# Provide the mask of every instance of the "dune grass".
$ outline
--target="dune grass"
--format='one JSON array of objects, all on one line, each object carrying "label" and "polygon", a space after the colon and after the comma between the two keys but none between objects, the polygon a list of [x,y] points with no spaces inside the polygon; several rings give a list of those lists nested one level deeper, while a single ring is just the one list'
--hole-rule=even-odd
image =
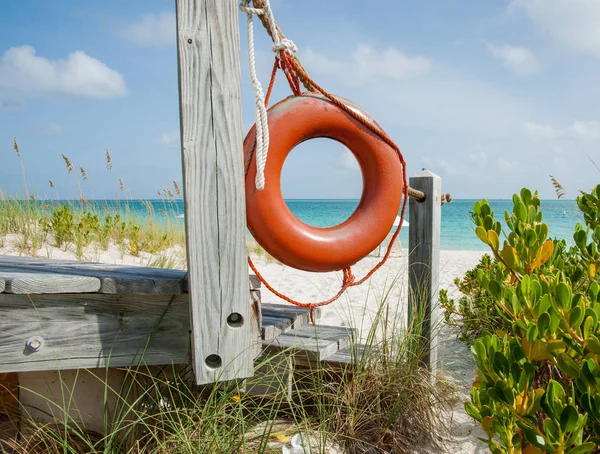
[{"label": "dune grass", "polygon": [[[62,155],[67,174],[73,175],[79,195],[79,200],[60,201],[58,193],[55,200],[39,200],[29,191],[20,148],[15,138],[13,147],[18,157],[23,175],[24,195],[11,195],[0,190],[0,248],[12,243],[19,254],[35,256],[44,255],[44,245],[73,253],[78,260],[82,260],[91,247],[97,251],[105,251],[114,246],[122,253],[138,257],[143,253],[150,254],[163,253],[176,245],[185,246],[185,233],[182,220],[178,218],[176,200],[182,196],[178,183],[174,180],[171,188],[164,185],[157,192],[159,198],[154,203],[133,199],[123,180],[112,175],[113,161],[110,152],[106,150],[106,169],[113,179],[116,187],[115,199],[110,201],[94,200],[90,184],[87,192],[82,189],[83,181],[89,182],[86,170],[80,166],[78,171],[66,155]],[[152,261],[152,266],[181,266],[185,253]],[[55,186],[52,180],[48,180],[51,189]]]}]

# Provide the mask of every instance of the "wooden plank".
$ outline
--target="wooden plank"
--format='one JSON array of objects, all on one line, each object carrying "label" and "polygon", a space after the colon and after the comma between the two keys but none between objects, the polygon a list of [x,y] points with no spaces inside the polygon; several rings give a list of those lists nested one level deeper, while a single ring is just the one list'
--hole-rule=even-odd
[{"label": "wooden plank", "polygon": [[338,346],[338,349],[343,349],[349,346],[356,333],[356,329],[336,326],[318,325],[314,326],[310,325],[306,325],[298,328],[286,330],[284,334],[291,336],[306,338],[311,338],[320,340],[324,340],[336,342]]},{"label": "wooden plank", "polygon": [[[246,218],[245,211],[242,138],[240,63],[238,9],[236,0],[176,0],[179,79],[180,118],[189,281],[190,303],[192,318],[193,362],[197,384],[248,377],[253,373],[248,296],[249,287],[246,254]],[[227,321],[231,314],[239,314],[244,323],[240,326],[230,326]]]},{"label": "wooden plank", "polygon": [[372,353],[372,348],[361,344],[353,344],[342,349],[328,357],[323,361],[328,365],[333,366],[350,365],[362,363],[364,357]]},{"label": "wooden plank", "polygon": [[[303,326],[310,323],[310,313],[309,309],[290,305],[266,303],[261,305],[262,314],[266,316],[273,316],[275,317],[280,316],[293,318],[295,327]],[[320,308],[314,308],[314,314],[315,320],[318,320],[320,316]]]},{"label": "wooden plank", "polygon": [[279,336],[283,331],[291,326],[293,322],[291,318],[278,316],[269,316],[262,314],[262,340],[272,340]]},{"label": "wooden plank", "polygon": [[249,277],[251,289],[260,289],[262,285],[261,281],[260,280],[256,275],[250,274]]},{"label": "wooden plank", "polygon": [[1,277],[0,280],[0,293],[2,293],[4,291],[5,287],[5,282]]},{"label": "wooden plank", "polygon": [[[261,282],[256,275],[250,274],[249,277],[250,285],[250,289],[259,291],[259,295],[262,284]],[[188,292],[188,288],[189,282],[188,275],[186,274],[182,282],[182,291],[186,293]]]},{"label": "wooden plank", "polygon": [[97,292],[101,286],[101,282],[99,278],[66,274],[49,273],[36,270],[32,270],[25,272],[18,269],[3,268],[0,269],[0,278],[5,281],[5,293],[24,294],[34,294],[81,293],[90,293]]},{"label": "wooden plank", "polygon": [[283,334],[274,339],[269,341],[263,341],[263,347],[269,351],[276,351],[292,349],[300,358],[304,358],[310,361],[320,361],[330,356],[339,350],[336,341],[299,337]]},{"label": "wooden plank", "polygon": [[[37,295],[17,295],[3,293],[0,298],[0,372],[23,372],[39,370],[46,370],[128,366],[142,362],[149,365],[178,364],[189,362],[189,304],[187,295],[172,296],[154,295],[111,295],[89,294]],[[26,346],[26,342],[32,335],[44,338],[44,346],[37,352],[30,351]]]},{"label": "wooden plank", "polygon": [[441,213],[441,196],[442,190],[440,177],[425,169],[409,179],[409,183],[412,188],[422,191],[426,197],[425,201],[419,202],[411,198],[409,207],[410,211],[409,246],[409,291],[408,310],[409,324],[415,320],[420,328],[422,340],[421,345],[423,356],[423,361],[432,371],[434,376],[437,369],[437,356],[439,312],[438,297],[439,279],[440,243]]},{"label": "wooden plank", "polygon": [[117,294],[155,294],[170,295],[182,293],[182,283],[186,272],[182,270],[171,270],[155,268],[72,261],[55,260],[25,257],[0,256],[0,270],[12,270],[26,272],[34,272],[39,271],[77,276],[94,277],[100,279],[101,285],[98,293]]}]

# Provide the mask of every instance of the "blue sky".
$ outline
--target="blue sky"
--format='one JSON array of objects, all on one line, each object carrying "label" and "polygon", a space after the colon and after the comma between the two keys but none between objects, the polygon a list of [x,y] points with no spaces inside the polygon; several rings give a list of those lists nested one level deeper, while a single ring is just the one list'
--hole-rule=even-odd
[{"label": "blue sky", "polygon": [[[507,198],[524,186],[539,190],[542,197],[553,198],[550,173],[562,182],[571,198],[600,182],[600,172],[585,155],[600,164],[600,20],[600,0],[429,0],[425,1],[271,0],[275,15],[286,35],[298,45],[298,55],[314,79],[331,92],[355,101],[376,118],[403,151],[410,175],[425,167],[442,176],[444,190],[459,198]],[[64,1],[3,0],[0,18],[0,189],[12,194],[23,190],[19,160],[12,148],[14,136],[19,142],[30,192],[42,197],[78,197],[78,175],[67,173],[61,154],[86,170],[90,179],[80,182],[87,198],[115,198],[120,177],[135,198],[151,198],[165,185],[181,182],[174,1],[144,0]],[[361,190],[361,175],[352,156],[341,146],[324,138],[299,145],[285,163],[282,187],[285,198],[358,198]],[[253,97],[248,74],[245,15],[240,13],[244,134],[254,121]],[[273,55],[266,35],[256,19],[257,67],[261,81],[267,85]],[[276,100],[290,94],[281,78],[272,98]],[[105,149],[111,150],[114,165],[112,174],[105,169]]]}]

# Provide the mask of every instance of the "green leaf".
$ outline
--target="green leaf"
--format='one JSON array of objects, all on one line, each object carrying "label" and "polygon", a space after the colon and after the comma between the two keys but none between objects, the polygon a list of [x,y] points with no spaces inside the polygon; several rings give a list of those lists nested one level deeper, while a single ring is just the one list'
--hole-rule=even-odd
[{"label": "green leaf", "polygon": [[526,188],[522,188],[521,193],[520,191],[520,196],[522,200],[525,205],[529,205],[531,202],[532,198],[532,194],[530,190]]},{"label": "green leaf", "polygon": [[489,230],[488,229],[487,234],[488,243],[490,246],[494,251],[498,251],[499,247],[499,239],[498,235],[495,230]]},{"label": "green leaf", "polygon": [[544,312],[539,317],[537,323],[538,329],[541,336],[546,335],[544,334],[548,331],[550,324],[550,316],[548,313]]},{"label": "green leaf", "polygon": [[484,217],[483,222],[483,227],[487,230],[493,230],[494,224],[494,219],[489,215],[488,215]]},{"label": "green leaf", "polygon": [[560,322],[560,317],[553,310],[550,314],[550,332],[551,334],[555,334],[558,326]]},{"label": "green leaf", "polygon": [[571,327],[576,329],[580,327],[582,320],[583,322],[584,313],[583,309],[579,306],[574,306],[569,314],[569,324]]},{"label": "green leaf", "polygon": [[579,230],[574,233],[573,237],[576,244],[579,248],[580,249],[584,250],[586,246],[587,242],[587,234],[584,230]]},{"label": "green leaf", "polygon": [[516,249],[511,246],[505,241],[501,254],[504,260],[510,269],[515,270],[517,266],[517,254]]},{"label": "green leaf", "polygon": [[542,242],[546,240],[548,233],[548,225],[544,223],[543,223],[538,226],[539,228],[537,235],[538,239]]},{"label": "green leaf", "polygon": [[478,358],[480,361],[485,362],[487,358],[486,349],[484,344],[482,340],[481,339],[477,339],[473,344],[471,348],[472,351],[476,358]]},{"label": "green leaf", "polygon": [[508,361],[504,355],[500,352],[496,352],[494,356],[494,361],[495,371],[499,374],[503,374],[501,375],[507,376],[509,372],[509,365]]},{"label": "green leaf", "polygon": [[564,373],[568,375],[571,379],[575,379],[579,378],[580,374],[580,367],[569,355],[565,353],[561,353],[556,357],[560,370]]},{"label": "green leaf", "polygon": [[475,230],[475,232],[478,238],[483,242],[487,244],[488,244],[487,234],[485,229],[481,226],[477,226]]},{"label": "green leaf", "polygon": [[565,310],[569,310],[571,306],[571,290],[565,283],[561,282],[556,286],[556,295],[557,299],[561,306]]},{"label": "green leaf", "polygon": [[600,287],[597,282],[592,282],[589,287],[588,294],[589,295],[592,302],[596,302],[597,301],[597,297],[600,291]]},{"label": "green leaf", "polygon": [[513,213],[517,219],[521,220],[521,221],[525,222],[527,218],[527,209],[525,205],[521,202],[520,201],[514,205]]},{"label": "green leaf", "polygon": [[546,437],[552,442],[555,443],[558,441],[559,430],[559,426],[554,420],[550,418],[546,418],[543,423],[543,426]]},{"label": "green leaf", "polygon": [[585,348],[596,354],[600,354],[600,342],[596,336],[590,334],[584,341],[584,348]]},{"label": "green leaf", "polygon": [[481,415],[480,413],[474,405],[467,401],[464,405],[465,410],[467,414],[477,421],[481,421]]},{"label": "green leaf", "polygon": [[504,399],[503,399],[507,404],[512,406],[514,403],[514,394],[512,388],[509,387],[506,383],[502,381],[498,381],[495,386],[502,394]]},{"label": "green leaf", "polygon": [[489,398],[495,403],[500,403],[504,402],[504,396],[501,391],[497,389],[492,387],[493,388],[488,388],[486,391]]},{"label": "green leaf", "polygon": [[524,430],[525,437],[528,442],[535,447],[543,450],[547,449],[546,439],[540,435],[536,430],[530,429],[528,430]]},{"label": "green leaf", "polygon": [[496,300],[501,300],[502,298],[502,288],[499,282],[495,280],[491,280],[488,285],[488,289],[492,295]]},{"label": "green leaf", "polygon": [[549,295],[545,294],[542,298],[541,297],[538,304],[536,308],[536,313],[540,318],[545,312],[547,315],[547,312],[551,305],[550,299]]},{"label": "green leaf", "polygon": [[534,230],[532,229],[527,229],[526,232],[525,237],[526,245],[529,247],[533,247],[535,244],[537,240],[537,236]]},{"label": "green leaf", "polygon": [[563,410],[560,417],[560,426],[563,432],[569,432],[574,429],[579,417],[579,414],[575,408],[571,405],[567,405]]},{"label": "green leaf", "polygon": [[590,442],[586,442],[566,451],[565,450],[565,454],[584,454],[591,453],[595,447],[595,443]]},{"label": "green leaf", "polygon": [[566,347],[566,343],[561,340],[551,340],[547,342],[547,348],[550,354],[554,356],[556,356],[561,353],[565,351]]},{"label": "green leaf", "polygon": [[587,316],[584,322],[583,329],[583,335],[584,339],[588,337],[594,324],[594,320],[591,316]]}]

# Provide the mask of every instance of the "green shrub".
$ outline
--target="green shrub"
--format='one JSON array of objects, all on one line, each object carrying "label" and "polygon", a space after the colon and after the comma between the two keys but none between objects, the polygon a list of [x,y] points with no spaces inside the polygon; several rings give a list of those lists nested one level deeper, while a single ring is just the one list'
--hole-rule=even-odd
[{"label": "green shrub", "polygon": [[475,203],[473,216],[477,236],[489,246],[498,265],[504,272],[480,267],[476,278],[509,327],[504,333],[484,331],[471,347],[475,359],[477,376],[472,388],[470,402],[465,404],[466,411],[481,424],[488,437],[486,441],[492,453],[563,453],[578,454],[598,451],[600,443],[600,291],[596,271],[600,257],[600,184],[593,192],[577,198],[578,205],[584,215],[585,225],[577,224],[574,235],[575,246],[567,249],[564,241],[548,240],[548,225],[542,222],[539,197],[526,189],[513,197],[513,212],[504,214],[509,233],[501,245],[502,228],[486,200]]},{"label": "green shrub", "polygon": [[494,303],[488,290],[480,284],[480,275],[493,273],[502,278],[506,277],[506,268],[499,262],[486,253],[474,269],[468,271],[464,277],[455,279],[454,283],[462,294],[458,302],[448,297],[447,289],[440,289],[439,296],[440,305],[444,310],[445,323],[458,329],[458,339],[464,342],[470,344],[481,335],[484,330],[491,332],[506,331],[510,328],[509,322],[503,317],[498,308]]}]

